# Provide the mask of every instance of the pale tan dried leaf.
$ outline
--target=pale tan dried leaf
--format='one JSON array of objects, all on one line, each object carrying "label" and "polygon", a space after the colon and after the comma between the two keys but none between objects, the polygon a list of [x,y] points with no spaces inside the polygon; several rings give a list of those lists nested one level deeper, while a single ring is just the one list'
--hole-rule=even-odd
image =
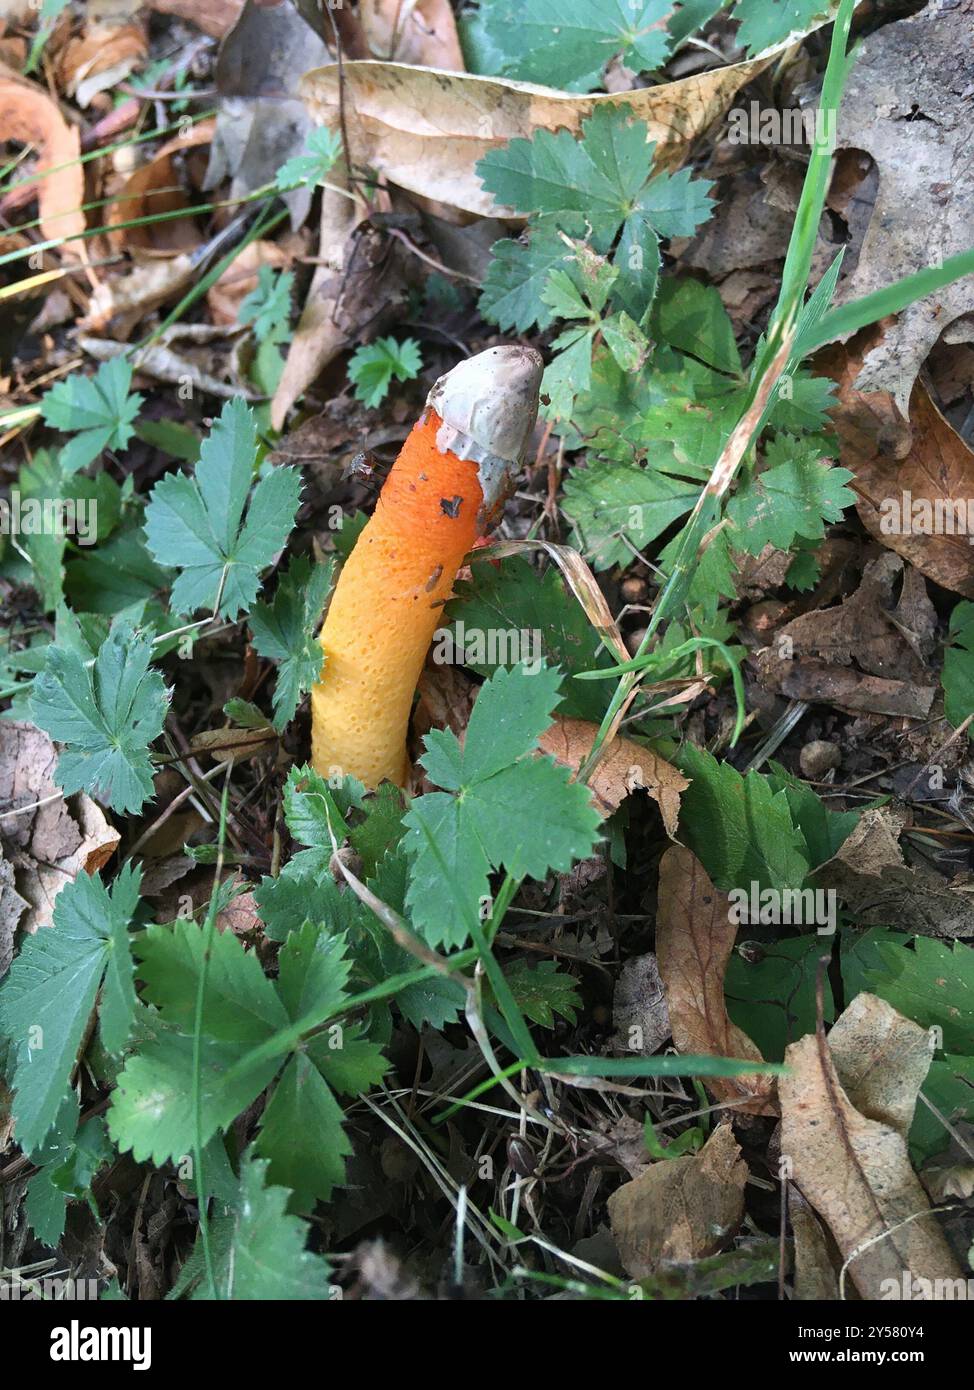
[{"label": "pale tan dried leaf", "polygon": [[0,131],[4,140],[16,141],[36,148],[39,153],[37,172],[41,176],[36,183],[41,231],[45,239],[66,239],[61,249],[80,256],[81,243],[75,240],[85,229],[85,218],[81,208],[84,201],[84,177],[80,159],[80,130],[66,123],[57,105],[44,90],[7,69],[0,71]]},{"label": "pale tan dried leaf", "polygon": [[786,1049],[786,1072],[778,1079],[782,1115],[781,1152],[790,1165],[792,1178],[829,1228],[847,1264],[847,1274],[863,1299],[879,1299],[902,1287],[905,1270],[915,1280],[962,1280],[962,1273],[930,1209],[929,1201],[910,1164],[906,1139],[898,1130],[858,1113],[846,1094],[827,1043],[812,1033]]},{"label": "pale tan dried leaf", "polygon": [[[717,890],[697,858],[685,846],[673,845],[664,853],[660,865],[656,944],[658,963],[665,990],[674,1044],[681,1053],[762,1061],[761,1052],[749,1037],[728,1018],[724,998],[724,978],[738,927],[732,920],[727,896]],[[753,1075],[707,1078],[704,1083],[717,1098],[753,1113],[774,1114],[771,1076]]]},{"label": "pale tan dried leaf", "polygon": [[617,1189],[608,1199],[610,1223],[623,1266],[632,1278],[641,1279],[652,1275],[665,1261],[685,1262],[703,1258],[719,1251],[735,1232],[743,1216],[747,1169],[730,1125],[720,1125],[699,1154],[656,1162],[638,1177]]},{"label": "pale tan dried leaf", "polygon": [[849,1100],[862,1115],[890,1126],[906,1140],[913,1119],[918,1093],[929,1069],[933,1048],[931,1034],[900,1014],[888,1003],[871,994],[862,993],[851,1002],[829,1032],[828,1041],[836,1069]]},{"label": "pale tan dried leaf", "polygon": [[[345,276],[353,249],[353,233],[365,218],[365,206],[327,187],[322,192],[320,223],[320,263],[316,268],[304,307],[290,346],[282,375],[271,404],[271,420],[274,430],[282,430],[289,408],[328,364],[350,343],[349,326],[339,316],[339,304],[344,288]],[[330,181],[340,187],[343,183],[343,165],[336,165],[330,175]]]},{"label": "pale tan dried leaf", "polygon": [[[659,806],[667,832],[671,837],[675,835],[678,821],[681,794],[689,785],[688,780],[674,767],[652,751],[626,738],[618,736],[609,742],[599,763],[589,781],[596,807],[603,816],[610,816],[632,792],[644,789]],[[540,749],[576,772],[591,752],[598,729],[597,724],[578,719],[557,717],[539,740]]]},{"label": "pale tan dried leaf", "polygon": [[793,1295],[798,1301],[835,1300],[840,1295],[837,1272],[831,1260],[825,1231],[811,1207],[793,1183],[788,1185],[788,1213],[794,1241],[794,1268]]},{"label": "pale tan dried leaf", "polygon": [[954,888],[938,874],[921,866],[912,867],[905,860],[897,839],[904,825],[904,818],[888,807],[866,808],[857,825],[834,857],[814,871],[818,884],[835,889],[862,925],[875,925],[928,936],[952,938],[974,936],[974,896]]},{"label": "pale tan dried leaf", "polygon": [[111,323],[117,336],[125,340],[140,319],[167,300],[183,292],[194,280],[198,270],[191,255],[183,253],[168,259],[150,261],[112,279],[102,280],[90,297],[86,315],[79,322],[79,328],[101,334]]},{"label": "pale tan dried leaf", "polygon": [[55,901],[61,889],[81,872],[96,873],[113,854],[121,838],[98,806],[83,792],[63,799],[53,779],[58,755],[49,737],[30,723],[0,720],[0,812],[7,812],[52,798],[45,804],[17,815],[4,814],[0,820],[0,838],[4,857],[13,867],[16,890],[29,906],[20,926],[29,933],[51,924]]},{"label": "pale tan dried leaf", "polygon": [[[766,57],[696,75],[672,83],[613,94],[582,96],[512,81],[389,62],[358,61],[344,64],[344,102],[353,163],[375,168],[391,182],[420,195],[480,216],[510,215],[510,210],[499,208],[474,171],[477,160],[512,139],[531,136],[535,130],[564,128],[578,134],[582,121],[600,106],[626,104],[649,126],[649,139],[657,142],[656,159],[661,167],[675,167],[683,161],[693,140],[722,115],[739,89],[767,67]],[[315,120],[330,126],[338,123],[340,85],[335,67],[323,67],[305,74],[301,92]]]},{"label": "pale tan dried leaf", "polygon": [[[861,42],[840,106],[837,145],[868,152],[876,162],[880,174],[877,198],[855,269],[839,286],[837,303],[844,303],[881,289],[940,260],[969,249],[974,208],[974,167],[970,159],[970,95],[958,74],[970,69],[971,15],[968,5],[928,5],[919,13],[879,27]],[[940,335],[953,320],[974,309],[974,277],[966,276],[905,308],[866,357],[856,383],[860,391],[890,391],[905,415],[918,371]]]},{"label": "pale tan dried leaf", "polygon": [[465,67],[452,8],[447,0],[365,0],[359,0],[358,15],[371,53],[379,59],[463,72]]}]

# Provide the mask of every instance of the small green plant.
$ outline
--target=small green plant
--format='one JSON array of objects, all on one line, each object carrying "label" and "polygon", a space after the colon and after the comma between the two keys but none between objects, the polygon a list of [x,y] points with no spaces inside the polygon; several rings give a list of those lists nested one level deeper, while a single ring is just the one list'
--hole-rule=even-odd
[{"label": "small green plant", "polygon": [[93,378],[74,372],[45,393],[41,405],[44,421],[56,430],[76,436],[60,451],[62,471],[68,476],[93,463],[104,450],[125,448],[134,433],[133,423],[143,402],[141,395],[129,395],[133,368],[123,357],[117,357],[100,365]]},{"label": "small green plant", "polygon": [[400,342],[391,337],[384,337],[358,348],[349,361],[348,374],[355,387],[355,397],[371,408],[385,400],[393,380],[406,381],[414,379],[422,368],[422,359],[419,344],[410,337]]}]

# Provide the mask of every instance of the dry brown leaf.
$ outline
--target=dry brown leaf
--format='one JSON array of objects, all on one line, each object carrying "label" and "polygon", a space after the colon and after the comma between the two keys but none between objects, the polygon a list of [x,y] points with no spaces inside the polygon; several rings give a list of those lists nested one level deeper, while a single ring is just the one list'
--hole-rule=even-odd
[{"label": "dry brown leaf", "polygon": [[837,1300],[839,1292],[837,1273],[830,1257],[826,1235],[814,1211],[794,1184],[788,1184],[788,1213],[794,1241],[794,1269],[793,1296],[797,1301]]},{"label": "dry brown leaf", "polygon": [[[902,522],[905,495],[932,511],[935,502],[957,504],[966,531],[968,501],[974,494],[974,454],[936,407],[922,383],[917,381],[910,399],[910,428],[900,416],[891,393],[884,391],[861,392],[853,382],[870,345],[884,342],[883,329],[873,329],[860,335],[844,348],[831,349],[817,358],[817,367],[837,380],[839,406],[832,416],[842,446],[841,462],[853,471],[857,510],[866,529],[881,543],[898,553],[936,583],[968,598],[974,598],[974,551],[968,534],[924,534],[916,529],[905,535],[888,527],[897,519],[887,499],[895,502]],[[923,522],[923,511],[914,514]]]},{"label": "dry brown leaf", "polygon": [[31,933],[51,923],[55,899],[65,884],[74,880],[80,872],[96,873],[113,854],[121,838],[95,803],[82,792],[65,799],[59,793],[53,777],[58,755],[48,735],[29,723],[6,720],[0,721],[0,809],[4,812],[57,796],[47,804],[15,816],[4,815],[0,822],[3,855],[13,867],[16,891],[29,905],[21,927]]},{"label": "dry brown leaf", "polygon": [[887,1125],[907,1139],[912,1122],[918,1094],[929,1069],[932,1053],[931,1035],[876,996],[862,993],[852,1001],[830,1030],[828,1040],[834,1063],[849,1101],[865,1117]]},{"label": "dry brown leaf", "polygon": [[[898,1295],[906,1274],[915,1280],[959,1280],[964,1287],[962,1273],[930,1209],[928,1199],[910,1164],[906,1138],[898,1129],[861,1115],[848,1098],[828,1044],[813,1033],[786,1048],[786,1072],[778,1079],[782,1112],[781,1153],[789,1162],[793,1179],[830,1230],[847,1264],[847,1272],[862,1298],[873,1300]],[[899,1060],[886,1058],[879,1051],[874,1065],[896,1068]],[[896,1031],[905,1026],[924,1032],[904,1019]]]},{"label": "dry brown leaf", "polygon": [[36,185],[41,231],[45,239],[66,239],[61,249],[80,256],[82,243],[75,240],[85,229],[85,218],[81,208],[84,201],[84,174],[80,162],[80,131],[66,123],[57,105],[44,90],[4,68],[0,73],[0,131],[4,140],[16,141],[37,148],[40,156],[35,170],[39,176]]},{"label": "dry brown leaf", "polygon": [[[717,890],[697,858],[682,845],[671,846],[661,858],[656,944],[659,969],[664,984],[674,1044],[680,1053],[729,1057],[760,1062],[763,1056],[751,1039],[728,1018],[724,998],[724,977],[738,928],[731,915],[727,896]],[[771,1098],[773,1079],[769,1076],[706,1077],[705,1084],[715,1096],[751,1113],[775,1113]]]},{"label": "dry brown leaf", "polygon": [[[660,167],[672,168],[683,162],[692,141],[721,116],[739,89],[767,66],[767,59],[756,59],[659,86],[612,94],[582,96],[518,82],[390,62],[359,61],[343,64],[346,125],[354,164],[371,167],[398,186],[451,207],[482,216],[514,215],[495,204],[474,170],[478,159],[514,138],[528,137],[539,128],[580,131],[581,122],[599,106],[626,104],[649,126],[649,139],[658,142],[655,158]],[[301,90],[313,118],[323,125],[338,125],[340,83],[336,67],[322,67],[305,74]]]},{"label": "dry brown leaf", "polygon": [[634,1279],[650,1277],[665,1262],[687,1262],[717,1253],[738,1228],[743,1215],[747,1169],[730,1125],[719,1125],[699,1154],[658,1161],[635,1179],[622,1185],[607,1199],[610,1223],[624,1269]]},{"label": "dry brown leaf", "polygon": [[376,58],[461,72],[465,67],[452,8],[448,0],[416,0],[413,4],[406,0],[359,0],[358,15],[370,51]]},{"label": "dry brown leaf", "polygon": [[[290,346],[282,375],[272,401],[271,418],[273,429],[281,430],[290,407],[328,364],[351,342],[358,325],[341,310],[349,269],[356,254],[355,231],[365,219],[365,206],[330,188],[322,190],[320,225],[320,263],[316,268],[300,319]],[[329,182],[341,187],[345,179],[343,162],[339,161],[330,173]]]},{"label": "dry brown leaf", "polygon": [[[859,589],[837,606],[814,609],[776,630],[773,643],[760,654],[756,662],[762,684],[796,699],[829,704],[839,708],[922,718],[928,716],[937,692],[929,680],[929,657],[936,618],[922,579],[904,566],[900,557],[887,551],[866,566]],[[900,598],[894,603],[895,586],[902,575]]]},{"label": "dry brown leaf", "polygon": [[120,227],[118,224],[149,216],[185,210],[191,206],[191,199],[184,185],[183,164],[185,155],[191,150],[209,146],[214,134],[214,121],[200,122],[186,133],[164,144],[153,157],[131,174],[108,209],[109,240],[116,249],[136,249],[145,257],[170,257],[195,250],[202,242],[201,233],[191,217],[181,217],[140,227]]},{"label": "dry brown leaf", "polygon": [[614,985],[612,1015],[615,1033],[610,1042],[615,1050],[626,1054],[648,1056],[654,1054],[670,1035],[671,1030],[665,994],[655,952],[649,952],[625,961]]},{"label": "dry brown leaf", "polygon": [[[862,41],[848,79],[839,114],[837,146],[867,151],[880,171],[878,193],[855,270],[840,284],[836,302],[844,303],[879,290],[929,265],[934,251],[942,259],[969,249],[974,211],[974,165],[970,158],[970,89],[974,76],[970,6],[929,4],[921,13],[884,25]],[[967,276],[906,307],[866,357],[856,383],[861,391],[891,391],[904,415],[919,368],[946,326],[974,308],[974,277]]]},{"label": "dry brown leaf", "polygon": [[[616,736],[608,745],[589,782],[596,807],[604,817],[611,815],[632,792],[644,789],[659,806],[668,835],[675,836],[679,815],[681,793],[689,786],[688,780],[674,767],[649,749],[621,736]],[[598,725],[579,719],[557,718],[538,740],[540,749],[576,772],[589,755],[598,729]]]},{"label": "dry brown leaf", "polygon": [[70,39],[58,56],[58,75],[60,83],[82,108],[86,108],[97,94],[124,80],[145,60],[148,51],[145,31],[140,24],[109,21],[105,23],[90,19],[82,35]]},{"label": "dry brown leaf", "polygon": [[276,745],[278,736],[271,727],[260,729],[240,729],[227,726],[221,729],[205,730],[194,735],[190,742],[191,753],[211,756],[215,762],[241,761],[270,752]]},{"label": "dry brown leaf", "polygon": [[858,823],[834,857],[814,871],[817,882],[836,891],[863,926],[881,926],[914,934],[946,938],[965,938],[974,935],[974,895],[956,889],[932,870],[907,865],[898,841],[905,819],[887,806],[864,810]]}]

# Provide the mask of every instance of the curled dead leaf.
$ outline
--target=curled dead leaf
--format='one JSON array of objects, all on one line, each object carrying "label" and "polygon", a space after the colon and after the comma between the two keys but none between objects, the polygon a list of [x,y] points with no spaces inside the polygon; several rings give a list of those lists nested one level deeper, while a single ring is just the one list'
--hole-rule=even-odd
[{"label": "curled dead leaf", "polygon": [[665,1262],[686,1262],[717,1253],[735,1232],[743,1216],[747,1168],[730,1124],[719,1125],[699,1154],[659,1161],[619,1188],[607,1199],[610,1223],[623,1266],[631,1277],[641,1279],[650,1276]]},{"label": "curled dead leaf", "polygon": [[[856,508],[865,527],[876,539],[912,563],[922,573],[945,588],[974,599],[974,548],[970,545],[971,499],[974,495],[974,453],[936,407],[922,382],[915,383],[910,399],[910,426],[903,420],[890,391],[861,391],[854,380],[871,346],[883,341],[883,328],[865,331],[844,347],[828,349],[816,359],[817,368],[837,380],[839,404],[832,417],[842,446],[841,462],[855,473]],[[934,529],[938,513],[944,521]]]},{"label": "curled dead leaf", "polygon": [[816,882],[835,890],[863,926],[877,925],[916,934],[945,938],[965,938],[974,935],[974,902],[969,892],[958,891],[932,870],[907,864],[898,841],[905,819],[887,806],[867,809],[836,855],[815,871]]},{"label": "curled dead leaf", "polygon": [[[604,817],[611,815],[632,792],[644,789],[659,806],[667,833],[673,838],[677,828],[681,795],[690,783],[676,768],[651,750],[619,735],[609,742],[589,782],[596,807]],[[599,726],[580,719],[557,718],[539,739],[539,749],[575,772],[584,763],[592,748]]]},{"label": "curled dead leaf", "polygon": [[[513,81],[390,62],[359,61],[343,65],[345,116],[353,163],[374,168],[399,187],[478,216],[509,215],[509,210],[498,208],[476,174],[475,165],[485,154],[514,138],[528,137],[539,128],[579,131],[583,120],[601,105],[627,104],[649,127],[649,139],[657,142],[656,158],[662,168],[681,164],[693,140],[722,114],[739,89],[767,66],[767,59],[756,59],[662,85],[614,94],[583,96]],[[306,74],[300,88],[313,118],[322,125],[338,124],[341,86],[336,68],[324,66]]]},{"label": "curled dead leaf", "polygon": [[154,156],[131,174],[108,209],[109,240],[118,249],[137,249],[141,255],[149,257],[168,257],[190,252],[200,245],[202,238],[191,217],[177,217],[170,220],[139,227],[119,227],[121,223],[149,216],[186,210],[192,205],[182,171],[185,155],[191,150],[209,146],[214,134],[214,121],[204,121],[162,146]]},{"label": "curled dead leaf", "polygon": [[[911,1095],[914,1105],[921,1080],[917,1064],[903,1070],[904,1034],[913,1028],[928,1047],[925,1031],[906,1019],[888,1020],[895,1011],[882,1000],[858,997],[854,1021],[834,1056],[826,1040],[812,1033],[787,1048],[786,1073],[778,1080],[782,1115],[781,1152],[794,1181],[829,1228],[843,1256],[848,1274],[862,1298],[902,1297],[905,1278],[912,1288],[929,1289],[914,1296],[930,1297],[949,1280],[952,1291],[966,1287],[966,1281],[932,1213],[926,1195],[909,1162],[906,1136],[900,1128],[863,1115],[852,1103],[846,1089],[867,1086],[870,1096],[895,1094],[894,1109],[899,1124]],[[857,1067],[844,1077],[838,1063],[848,1061],[847,1046],[871,1020],[880,1035],[871,1045],[872,1068],[887,1071],[886,1077],[865,1079]],[[883,1047],[883,1037],[896,1040],[888,1052]],[[909,1056],[919,1059],[919,1041]]]},{"label": "curled dead leaf", "polygon": [[[100,808],[83,792],[63,799],[54,780],[58,753],[49,737],[30,723],[0,720],[0,843],[4,857],[13,868],[16,891],[28,904],[21,928],[30,933],[50,924],[57,894],[82,871],[94,874],[110,859],[120,840],[120,834],[110,825]],[[16,815],[7,814],[22,807],[34,807]]]},{"label": "curled dead leaf", "polygon": [[[729,1019],[724,1000],[724,977],[737,932],[727,896],[717,890],[697,858],[683,846],[675,845],[667,849],[660,862],[659,901],[656,938],[657,958],[666,996],[674,1044],[681,1053],[730,1057],[759,1062],[763,1055],[750,1038]],[[720,1100],[752,1113],[773,1114],[772,1077],[757,1075],[706,1078],[705,1085]]]},{"label": "curled dead leaf", "polygon": [[9,70],[0,70],[0,128],[4,139],[35,147],[40,153],[36,171],[39,176],[34,187],[38,198],[41,231],[45,239],[64,239],[63,250],[79,256],[82,244],[75,239],[85,230],[83,169],[80,163],[80,131],[66,123],[57,105],[44,90]]}]

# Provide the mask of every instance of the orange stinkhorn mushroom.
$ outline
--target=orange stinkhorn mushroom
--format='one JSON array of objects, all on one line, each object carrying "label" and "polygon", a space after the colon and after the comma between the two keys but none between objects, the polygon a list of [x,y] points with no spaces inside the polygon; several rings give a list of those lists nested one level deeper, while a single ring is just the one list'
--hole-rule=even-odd
[{"label": "orange stinkhorn mushroom", "polygon": [[376,508],[341,572],[320,637],[325,659],[320,681],[312,689],[312,763],[323,776],[352,774],[370,788],[387,779],[403,786],[409,770],[406,737],[414,691],[430,644],[464,557],[495,520],[519,468],[537,417],[542,358],[534,350],[518,346],[493,347],[463,362],[436,382],[382,489]]}]

